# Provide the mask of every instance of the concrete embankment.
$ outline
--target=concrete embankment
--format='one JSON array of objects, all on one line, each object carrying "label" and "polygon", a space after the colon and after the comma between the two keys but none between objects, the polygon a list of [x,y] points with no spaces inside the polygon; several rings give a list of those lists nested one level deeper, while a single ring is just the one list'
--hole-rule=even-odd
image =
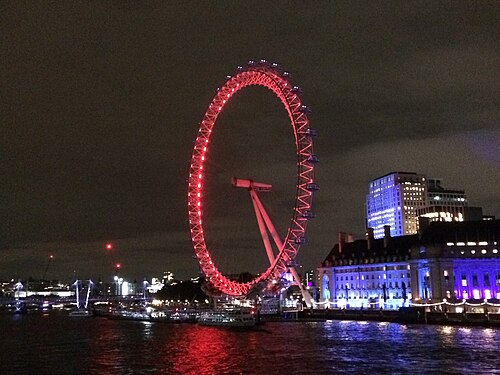
[{"label": "concrete embankment", "polygon": [[297,321],[315,321],[338,320],[373,321],[395,322],[405,324],[430,324],[453,325],[475,326],[496,327],[500,328],[500,314],[496,313],[459,313],[429,312],[424,309],[412,308],[404,308],[398,311],[388,310],[360,310],[338,309],[324,309],[320,310],[308,309],[296,312],[290,312],[284,313],[278,318],[264,318],[264,320]]}]

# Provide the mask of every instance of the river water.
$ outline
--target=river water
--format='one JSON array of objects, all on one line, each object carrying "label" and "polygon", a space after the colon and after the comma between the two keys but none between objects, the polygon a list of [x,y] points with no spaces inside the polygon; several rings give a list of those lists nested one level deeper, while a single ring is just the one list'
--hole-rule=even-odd
[{"label": "river water", "polygon": [[412,325],[401,325],[393,323],[344,321],[267,323],[258,331],[238,332],[192,324],[172,324],[156,322],[122,321],[103,318],[71,318],[63,312],[35,313],[19,316],[2,312],[0,316],[0,374],[348,374],[500,374],[500,330],[491,328]]}]

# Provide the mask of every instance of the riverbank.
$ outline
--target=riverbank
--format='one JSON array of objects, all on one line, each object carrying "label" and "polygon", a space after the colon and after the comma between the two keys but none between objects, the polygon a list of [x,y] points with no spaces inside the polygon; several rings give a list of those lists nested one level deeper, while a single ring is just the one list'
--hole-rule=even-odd
[{"label": "riverbank", "polygon": [[430,324],[453,325],[473,326],[496,327],[500,328],[500,314],[496,313],[457,313],[435,312],[429,312],[422,308],[404,308],[400,310],[373,310],[327,309],[308,309],[300,311],[293,311],[284,313],[280,316],[272,317],[263,317],[263,320],[296,321],[315,321],[338,320],[369,321],[377,321],[392,322],[404,324]]}]

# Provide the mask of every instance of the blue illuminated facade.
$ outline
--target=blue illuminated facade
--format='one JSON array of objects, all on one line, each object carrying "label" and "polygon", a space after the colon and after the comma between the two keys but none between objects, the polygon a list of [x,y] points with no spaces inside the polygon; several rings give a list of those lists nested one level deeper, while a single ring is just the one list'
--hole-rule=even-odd
[{"label": "blue illuminated facade", "polygon": [[415,299],[435,302],[439,302],[446,298],[448,300],[481,300],[500,299],[500,256],[499,252],[500,232],[500,221],[496,220],[482,221],[454,223],[435,222],[423,234],[418,247],[413,248],[410,262],[412,278],[418,280],[412,291]]},{"label": "blue illuminated facade", "polygon": [[409,261],[412,246],[418,243],[418,235],[391,237],[387,226],[384,239],[374,239],[371,231],[369,232],[366,239],[346,242],[340,237],[341,241],[337,243],[318,269],[321,302],[333,308],[397,309],[403,306],[408,306],[412,298]]},{"label": "blue illuminated facade", "polygon": [[321,302],[331,307],[396,309],[400,307],[418,303],[440,303],[445,300],[450,302],[467,300],[472,303],[481,303],[485,300],[498,304],[500,299],[500,256],[499,252],[500,232],[500,220],[495,220],[466,222],[432,222],[421,235],[412,235],[391,237],[386,226],[384,239],[375,239],[369,232],[366,239],[346,242],[340,237],[341,241],[335,245],[318,269]]},{"label": "blue illuminated facade", "polygon": [[417,233],[418,229],[418,219],[417,210],[424,206],[426,199],[426,187],[425,176],[410,172],[392,172],[388,174],[373,180],[369,182],[369,188],[366,200],[366,220],[367,228],[374,228],[374,238],[380,238],[384,236],[384,226],[389,224],[391,237]]}]

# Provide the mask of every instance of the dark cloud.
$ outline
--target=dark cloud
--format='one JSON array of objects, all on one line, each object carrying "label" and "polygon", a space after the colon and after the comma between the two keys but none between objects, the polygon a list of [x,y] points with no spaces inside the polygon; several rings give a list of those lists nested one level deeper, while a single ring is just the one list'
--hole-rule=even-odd
[{"label": "dark cloud", "polygon": [[[30,265],[43,268],[48,242],[51,249],[70,247],[60,266],[60,278],[78,268],[94,269],[101,242],[110,239],[122,242],[121,253],[131,265],[130,273],[150,275],[169,268],[186,277],[198,271],[189,241],[185,204],[187,171],[196,128],[215,90],[235,67],[254,57],[278,61],[293,73],[293,81],[304,88],[304,101],[312,107],[311,123],[321,133],[314,146],[321,159],[317,174],[321,187],[315,205],[319,217],[310,226],[309,243],[298,256],[306,269],[318,263],[335,240],[337,229],[363,234],[366,181],[392,170],[411,170],[442,178],[446,186],[465,189],[472,204],[484,206],[485,212],[500,216],[498,189],[500,156],[498,72],[500,68],[498,3],[416,2],[307,3],[295,1],[277,3],[235,2],[181,2],[36,3],[3,2],[0,6],[0,111],[1,195],[0,216],[1,275],[30,272]],[[206,204],[211,226],[206,238],[221,246],[217,255],[228,270],[264,265],[265,259],[252,263],[251,254],[261,243],[247,228],[256,229],[249,202],[226,183],[232,175],[250,176],[274,183],[274,193],[265,199],[279,226],[285,228],[290,204],[289,181],[293,176],[293,141],[280,104],[266,90],[247,89],[232,100],[217,125],[208,170],[210,185]]]}]

